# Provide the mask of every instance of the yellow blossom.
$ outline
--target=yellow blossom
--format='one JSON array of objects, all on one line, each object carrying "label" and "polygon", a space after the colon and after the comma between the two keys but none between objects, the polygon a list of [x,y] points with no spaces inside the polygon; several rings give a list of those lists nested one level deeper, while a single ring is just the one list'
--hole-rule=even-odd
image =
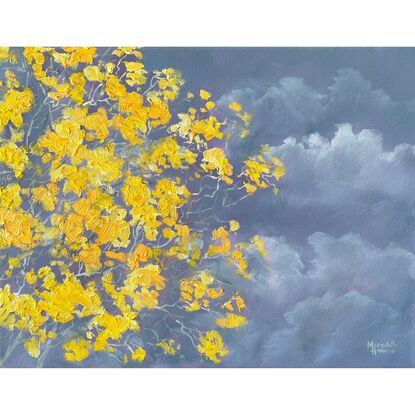
[{"label": "yellow blossom", "polygon": [[29,111],[32,107],[34,100],[34,94],[29,88],[25,88],[22,92],[16,89],[11,89],[7,91],[4,97],[4,101],[0,101],[0,132],[2,131],[3,127],[7,125],[10,120],[16,128],[20,128],[23,124],[23,114]]},{"label": "yellow blossom", "polygon": [[150,257],[151,259],[152,253],[152,249],[147,246],[143,244],[139,243],[141,244],[138,244],[134,251],[129,255],[128,260],[128,266],[132,269],[134,269],[138,267],[140,263],[147,262]]},{"label": "yellow blossom", "polygon": [[7,209],[13,209],[17,208],[21,205],[22,201],[20,194],[21,189],[19,184],[15,183],[9,185],[5,187],[0,187],[0,207]]},{"label": "yellow blossom", "polygon": [[211,95],[208,91],[201,89],[200,92],[200,97],[204,100],[210,99]]},{"label": "yellow blossom", "polygon": [[205,105],[208,110],[212,110],[216,106],[215,102],[211,101],[208,101]]},{"label": "yellow blossom", "polygon": [[126,93],[126,88],[121,82],[115,75],[110,75],[107,79],[105,89],[109,97],[113,99],[117,99],[124,96]]},{"label": "yellow blossom", "polygon": [[46,186],[42,186],[32,189],[33,201],[36,203],[41,203],[46,211],[52,211],[56,209],[57,197],[58,192],[59,194],[59,187],[55,183],[51,183]]},{"label": "yellow blossom", "polygon": [[64,47],[64,51],[68,53],[68,54],[62,62],[63,66],[68,67],[76,67],[80,63],[92,64],[96,51],[96,47]]},{"label": "yellow blossom", "polygon": [[228,107],[232,110],[236,112],[240,112],[242,109],[242,105],[238,102],[234,101],[230,103]]},{"label": "yellow blossom", "polygon": [[212,170],[216,170],[219,176],[228,184],[232,184],[233,182],[232,176],[233,172],[233,167],[224,153],[222,149],[214,147],[203,152],[203,162],[201,166],[204,170],[208,172]]},{"label": "yellow blossom", "polygon": [[28,162],[28,158],[27,154],[25,150],[19,147],[13,142],[9,142],[1,146],[0,147],[0,162],[5,164],[14,171],[16,178],[22,178],[25,170],[26,165]]},{"label": "yellow blossom", "polygon": [[141,348],[136,348],[131,355],[131,358],[136,361],[142,362],[145,360],[146,356],[146,352],[143,348],[139,347]]},{"label": "yellow blossom", "polygon": [[228,313],[225,318],[220,318],[216,319],[216,323],[219,327],[224,328],[232,329],[233,328],[238,328],[246,324],[248,322],[247,321],[246,317],[234,314],[235,313]]},{"label": "yellow blossom", "polygon": [[116,259],[117,261],[124,262],[126,261],[126,257],[125,253],[122,252],[106,251],[105,254],[108,258]]},{"label": "yellow blossom", "polygon": [[39,238],[34,235],[33,231],[39,221],[30,214],[14,210],[4,209],[0,208],[0,249],[8,248],[12,246],[15,246],[22,249],[27,249],[36,245]]},{"label": "yellow blossom", "polygon": [[156,344],[156,346],[160,347],[163,350],[164,354],[173,355],[174,355],[180,350],[180,346],[178,345],[176,345],[175,341],[172,339],[171,339],[167,341],[162,341]]},{"label": "yellow blossom", "polygon": [[82,261],[85,265],[86,270],[85,271],[86,275],[93,273],[100,270],[102,266],[100,259],[101,255],[101,250],[97,244],[93,244],[84,248],[83,248],[79,254],[76,258],[78,261]]},{"label": "yellow blossom", "polygon": [[223,357],[227,356],[229,352],[227,348],[224,346],[222,338],[219,332],[212,330],[200,335],[199,341],[201,341],[197,347],[199,353],[205,355],[206,358],[216,363],[220,363]]},{"label": "yellow blossom", "polygon": [[32,337],[24,343],[24,346],[27,351],[32,357],[37,358],[38,358],[40,354],[39,341],[37,338],[33,337]]},{"label": "yellow blossom", "polygon": [[255,235],[252,239],[251,237],[251,242],[254,243],[258,251],[263,257],[267,257],[268,253],[266,250],[265,246],[265,242],[258,236],[260,235]]},{"label": "yellow blossom", "polygon": [[235,231],[239,230],[240,226],[239,222],[235,220],[231,220],[229,221],[230,227],[230,231],[233,232],[237,232]]},{"label": "yellow blossom", "polygon": [[8,59],[9,55],[9,47],[0,47],[0,60]]},{"label": "yellow blossom", "polygon": [[102,82],[104,79],[104,75],[100,70],[98,66],[94,66],[91,65],[87,66],[83,69],[84,76],[85,76],[87,80],[92,81]]},{"label": "yellow blossom", "polygon": [[91,348],[91,344],[87,341],[83,339],[76,339],[68,342],[63,345],[63,349],[66,351],[65,356],[65,360],[72,362],[76,361],[79,362],[85,360],[89,355],[89,351]]},{"label": "yellow blossom", "polygon": [[131,86],[138,85],[140,85],[146,82],[146,71],[143,64],[140,62],[124,62],[125,67],[127,71],[126,83]]},{"label": "yellow blossom", "polygon": [[209,141],[215,138],[223,139],[224,134],[220,129],[222,125],[215,116],[210,116],[209,118],[201,120],[196,121],[191,124],[191,130],[194,135],[200,135],[204,136],[205,140]]}]

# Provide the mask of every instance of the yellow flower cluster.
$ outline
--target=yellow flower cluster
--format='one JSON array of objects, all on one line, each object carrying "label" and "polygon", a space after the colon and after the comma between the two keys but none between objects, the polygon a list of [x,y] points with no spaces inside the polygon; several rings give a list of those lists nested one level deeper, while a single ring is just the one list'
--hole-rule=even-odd
[{"label": "yellow flower cluster", "polygon": [[203,154],[203,158],[201,166],[204,171],[208,172],[212,171],[216,171],[221,179],[228,184],[232,184],[233,182],[232,176],[233,172],[233,167],[226,156],[223,150],[219,148],[210,148],[212,149],[205,150]]},{"label": "yellow flower cluster", "polygon": [[16,182],[5,187],[0,187],[0,208],[5,209],[16,209],[21,205],[22,201],[20,193],[21,189],[20,185]]},{"label": "yellow flower cluster", "polygon": [[85,359],[89,356],[89,350],[92,348],[89,342],[83,339],[75,339],[68,342],[63,345],[63,349],[66,351],[65,356],[65,360],[72,362],[77,361],[81,361]]},{"label": "yellow flower cluster", "polygon": [[[264,156],[265,152],[262,154],[258,154],[252,159],[247,160],[245,163],[245,169],[241,175],[244,176],[248,179],[244,184],[247,193],[251,195],[256,192],[258,188],[265,189],[270,187],[272,178],[278,181],[285,175],[286,171],[282,162],[276,157],[272,156],[268,156],[268,161]],[[278,189],[274,184],[274,192],[277,193]]]},{"label": "yellow flower cluster", "polygon": [[12,169],[14,173],[16,178],[22,178],[27,164],[28,160],[27,152],[22,148],[18,146],[12,142],[7,142],[9,143],[0,146],[0,162],[5,164],[8,167]]},{"label": "yellow flower cluster", "polygon": [[38,223],[38,220],[30,214],[22,210],[15,210],[0,208],[0,249],[15,247],[19,248],[23,250],[36,246],[40,238],[40,234],[35,234],[34,229]]},{"label": "yellow flower cluster", "polygon": [[9,47],[0,47],[0,60],[8,59],[9,55]]},{"label": "yellow flower cluster", "polygon": [[246,317],[232,313],[227,313],[226,317],[216,319],[216,323],[219,327],[224,328],[232,329],[233,328],[238,328],[246,324],[248,322],[247,321]]},{"label": "yellow flower cluster", "polygon": [[51,183],[46,186],[42,186],[31,189],[34,203],[41,203],[46,211],[55,211],[57,202],[58,201],[57,196],[59,192],[59,187],[55,183]]},{"label": "yellow flower cluster", "polygon": [[219,332],[212,330],[200,335],[199,344],[197,347],[198,351],[202,354],[208,359],[216,363],[220,363],[223,357],[227,356],[229,353],[228,349],[224,345],[223,340]]},{"label": "yellow flower cluster", "polygon": [[209,308],[210,301],[222,297],[224,294],[224,290],[220,287],[211,287],[215,280],[213,276],[205,271],[204,271],[195,277],[188,278],[181,281],[180,286],[181,299],[185,304],[185,310],[189,312],[197,311],[202,308],[206,309]]},{"label": "yellow flower cluster", "polygon": [[14,89],[9,89],[4,96],[4,100],[0,101],[0,134],[6,125],[10,122],[16,127],[19,128],[23,126],[23,114],[28,112],[31,109],[34,102],[34,94],[29,88],[25,88],[21,91]]},{"label": "yellow flower cluster", "polygon": [[[58,337],[67,362],[82,362],[95,352],[111,353],[122,362],[148,362],[150,353],[178,357],[181,347],[178,330],[159,338],[156,328],[141,327],[150,315],[173,319],[200,354],[218,364],[229,353],[219,332],[246,326],[245,302],[232,283],[215,272],[214,261],[229,263],[234,274],[250,279],[249,253],[253,248],[266,258],[265,242],[257,235],[244,243],[238,233],[240,226],[238,220],[222,221],[216,198],[226,207],[226,197],[244,198],[260,189],[273,188],[285,173],[284,165],[265,148],[243,164],[233,164],[228,144],[231,135],[248,136],[251,117],[239,102],[230,102],[226,119],[221,119],[222,105],[214,103],[211,92],[202,89],[196,94],[189,91],[180,99],[184,85],[181,73],[173,68],[149,71],[138,48],[121,47],[101,55],[95,47],[31,48],[22,51],[30,76],[23,78],[20,71],[5,70],[1,80],[0,123],[0,165],[8,174],[4,185],[0,186],[0,259],[6,283],[0,287],[0,328],[22,331],[22,343],[31,357],[43,359],[47,344]],[[185,327],[182,312],[210,314],[210,323],[218,329],[207,331]],[[0,46],[0,62],[7,60],[7,67],[17,62],[18,52]],[[177,107],[184,108],[182,113],[175,113]],[[42,111],[49,114],[42,122]]]},{"label": "yellow flower cluster", "polygon": [[146,356],[146,352],[143,348],[139,347],[141,348],[136,348],[133,352],[131,356],[132,359],[136,361],[142,362],[145,360]]},{"label": "yellow flower cluster", "polygon": [[160,71],[154,71],[155,76],[158,81],[158,85],[164,99],[174,101],[178,96],[181,88],[184,84],[181,73],[173,68],[166,68]]},{"label": "yellow flower cluster", "polygon": [[180,350],[180,346],[175,343],[174,339],[170,339],[166,341],[166,340],[156,343],[156,346],[160,347],[163,351],[164,354],[174,356]]},{"label": "yellow flower cluster", "polygon": [[47,56],[50,55],[53,61],[65,68],[74,68],[81,64],[88,63],[92,63],[96,52],[96,48],[74,47],[63,48],[62,52],[56,50],[51,48],[44,48],[28,47],[24,49],[23,55],[31,66],[33,70],[34,77],[45,86],[51,89],[48,96],[54,100],[58,101],[64,98],[69,97],[79,104],[83,103],[85,79],[81,72],[74,73],[69,77],[68,82],[59,82],[58,76],[49,76],[44,66],[47,61]]},{"label": "yellow flower cluster", "polygon": [[[252,275],[247,272],[248,264],[248,262],[245,255],[244,254],[241,249],[234,249],[231,254],[226,260],[229,264],[233,266],[238,274],[247,279],[253,278],[252,277]],[[240,244],[239,243],[238,248],[242,248]]]},{"label": "yellow flower cluster", "polygon": [[158,141],[157,144],[153,145],[150,151],[142,154],[141,161],[142,165],[146,167],[150,171],[161,173],[168,168],[177,169],[184,169],[196,162],[197,155],[193,152],[182,148],[174,137],[167,137]]},{"label": "yellow flower cluster", "polygon": [[208,256],[213,256],[227,254],[229,253],[232,246],[232,242],[229,238],[229,232],[226,228],[222,226],[212,231],[212,239],[213,243],[209,247],[207,253]]},{"label": "yellow flower cluster", "polygon": [[163,223],[168,226],[172,226],[176,224],[178,220],[178,209],[187,202],[190,194],[185,185],[178,185],[175,181],[165,178],[159,180],[153,190],[149,188],[148,183],[139,176],[134,176],[128,175],[124,182],[122,193],[126,204],[131,207],[130,213],[133,217],[132,225],[136,223],[142,226],[149,241],[154,241],[158,234],[158,229]]}]

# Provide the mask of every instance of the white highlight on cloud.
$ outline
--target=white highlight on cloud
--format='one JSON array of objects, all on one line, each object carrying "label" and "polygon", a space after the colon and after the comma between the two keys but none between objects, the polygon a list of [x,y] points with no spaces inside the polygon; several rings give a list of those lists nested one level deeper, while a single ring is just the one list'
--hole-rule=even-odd
[{"label": "white highlight on cloud", "polygon": [[[408,366],[412,363],[411,331],[413,327],[412,319],[415,288],[415,255],[401,248],[390,246],[380,249],[369,243],[356,234],[348,234],[338,238],[321,233],[315,233],[308,238],[308,246],[311,251],[311,260],[305,264],[304,256],[282,238],[265,238],[270,257],[267,270],[256,276],[253,296],[256,300],[252,309],[251,322],[245,332],[240,333],[240,346],[231,357],[230,365],[243,365],[247,363],[262,366],[314,366],[318,367],[343,366]],[[381,343],[393,341],[397,344],[396,352],[375,357],[371,355],[366,343],[371,340]]]}]

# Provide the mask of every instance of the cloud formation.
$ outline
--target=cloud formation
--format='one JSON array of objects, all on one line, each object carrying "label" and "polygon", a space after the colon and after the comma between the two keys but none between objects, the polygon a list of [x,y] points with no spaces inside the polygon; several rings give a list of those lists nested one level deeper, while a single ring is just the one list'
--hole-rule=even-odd
[{"label": "cloud formation", "polygon": [[[266,238],[267,247],[271,255],[267,270],[257,275],[252,294],[252,320],[248,328],[237,335],[236,339],[240,346],[227,364],[235,366],[303,367],[362,366],[412,366],[411,337],[414,295],[415,255],[401,248],[390,246],[380,250],[354,233],[335,238],[323,233],[315,233],[308,238],[307,244],[311,251],[308,260],[282,238]],[[378,343],[395,342],[395,350],[374,357],[366,343],[371,341]]]},{"label": "cloud formation", "polygon": [[374,87],[371,82],[363,77],[360,72],[352,68],[339,68],[324,88],[315,88],[300,77],[285,77],[270,85],[258,83],[254,87],[235,89],[221,98],[220,103],[223,108],[234,99],[245,104],[245,109],[254,114],[251,138],[250,142],[242,145],[246,149],[255,149],[260,143],[277,144],[289,136],[300,138],[306,135],[317,133],[324,135],[333,134],[336,124],[351,123],[356,130],[365,129],[372,129],[381,131],[385,138],[387,148],[413,139],[415,132],[415,101],[411,99],[395,100],[382,89]]},{"label": "cloud formation", "polygon": [[339,236],[349,232],[358,232],[370,241],[382,247],[392,241],[413,250],[415,217],[414,212],[415,195],[408,191],[415,179],[415,147],[408,144],[399,144],[389,151],[384,149],[381,135],[375,131],[365,130],[354,132],[350,124],[339,125],[331,140],[316,133],[299,140],[291,137],[284,140],[282,144],[274,148],[274,152],[282,159],[287,168],[287,174],[281,184],[280,196],[271,205],[262,194],[258,196],[257,210],[249,212],[249,216],[243,216],[247,206],[241,205],[241,215],[252,229],[258,226],[274,234],[282,234],[291,240],[302,241],[312,233],[320,231]]},{"label": "cloud formation", "polygon": [[[245,109],[253,113],[254,122],[251,135],[246,143],[237,143],[229,152],[236,159],[256,150],[262,144],[271,144],[274,152],[287,166],[287,174],[281,184],[281,192],[272,204],[263,195],[257,195],[256,209],[249,209],[243,203],[236,212],[248,231],[265,234],[271,256],[268,270],[258,273],[254,290],[249,295],[251,303],[255,304],[252,321],[244,333],[240,333],[233,339],[239,346],[228,365],[321,367],[346,366],[413,366],[414,356],[412,351],[415,280],[415,196],[410,190],[415,180],[415,147],[412,143],[415,132],[413,122],[414,100],[392,98],[384,89],[376,88],[355,69],[341,67],[325,87],[314,88],[301,77],[286,77],[274,84],[234,90],[220,100],[223,109],[233,100],[245,103]],[[370,341],[381,343],[393,342],[395,349],[381,355],[373,355],[367,345]]]}]

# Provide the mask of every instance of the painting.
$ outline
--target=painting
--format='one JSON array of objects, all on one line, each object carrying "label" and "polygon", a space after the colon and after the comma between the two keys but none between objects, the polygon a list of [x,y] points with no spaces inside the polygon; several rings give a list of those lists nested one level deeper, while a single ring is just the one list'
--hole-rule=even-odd
[{"label": "painting", "polygon": [[84,47],[0,47],[0,368],[270,368],[413,367],[413,326],[415,283],[415,197],[409,192],[415,179],[415,50],[402,48]]}]

